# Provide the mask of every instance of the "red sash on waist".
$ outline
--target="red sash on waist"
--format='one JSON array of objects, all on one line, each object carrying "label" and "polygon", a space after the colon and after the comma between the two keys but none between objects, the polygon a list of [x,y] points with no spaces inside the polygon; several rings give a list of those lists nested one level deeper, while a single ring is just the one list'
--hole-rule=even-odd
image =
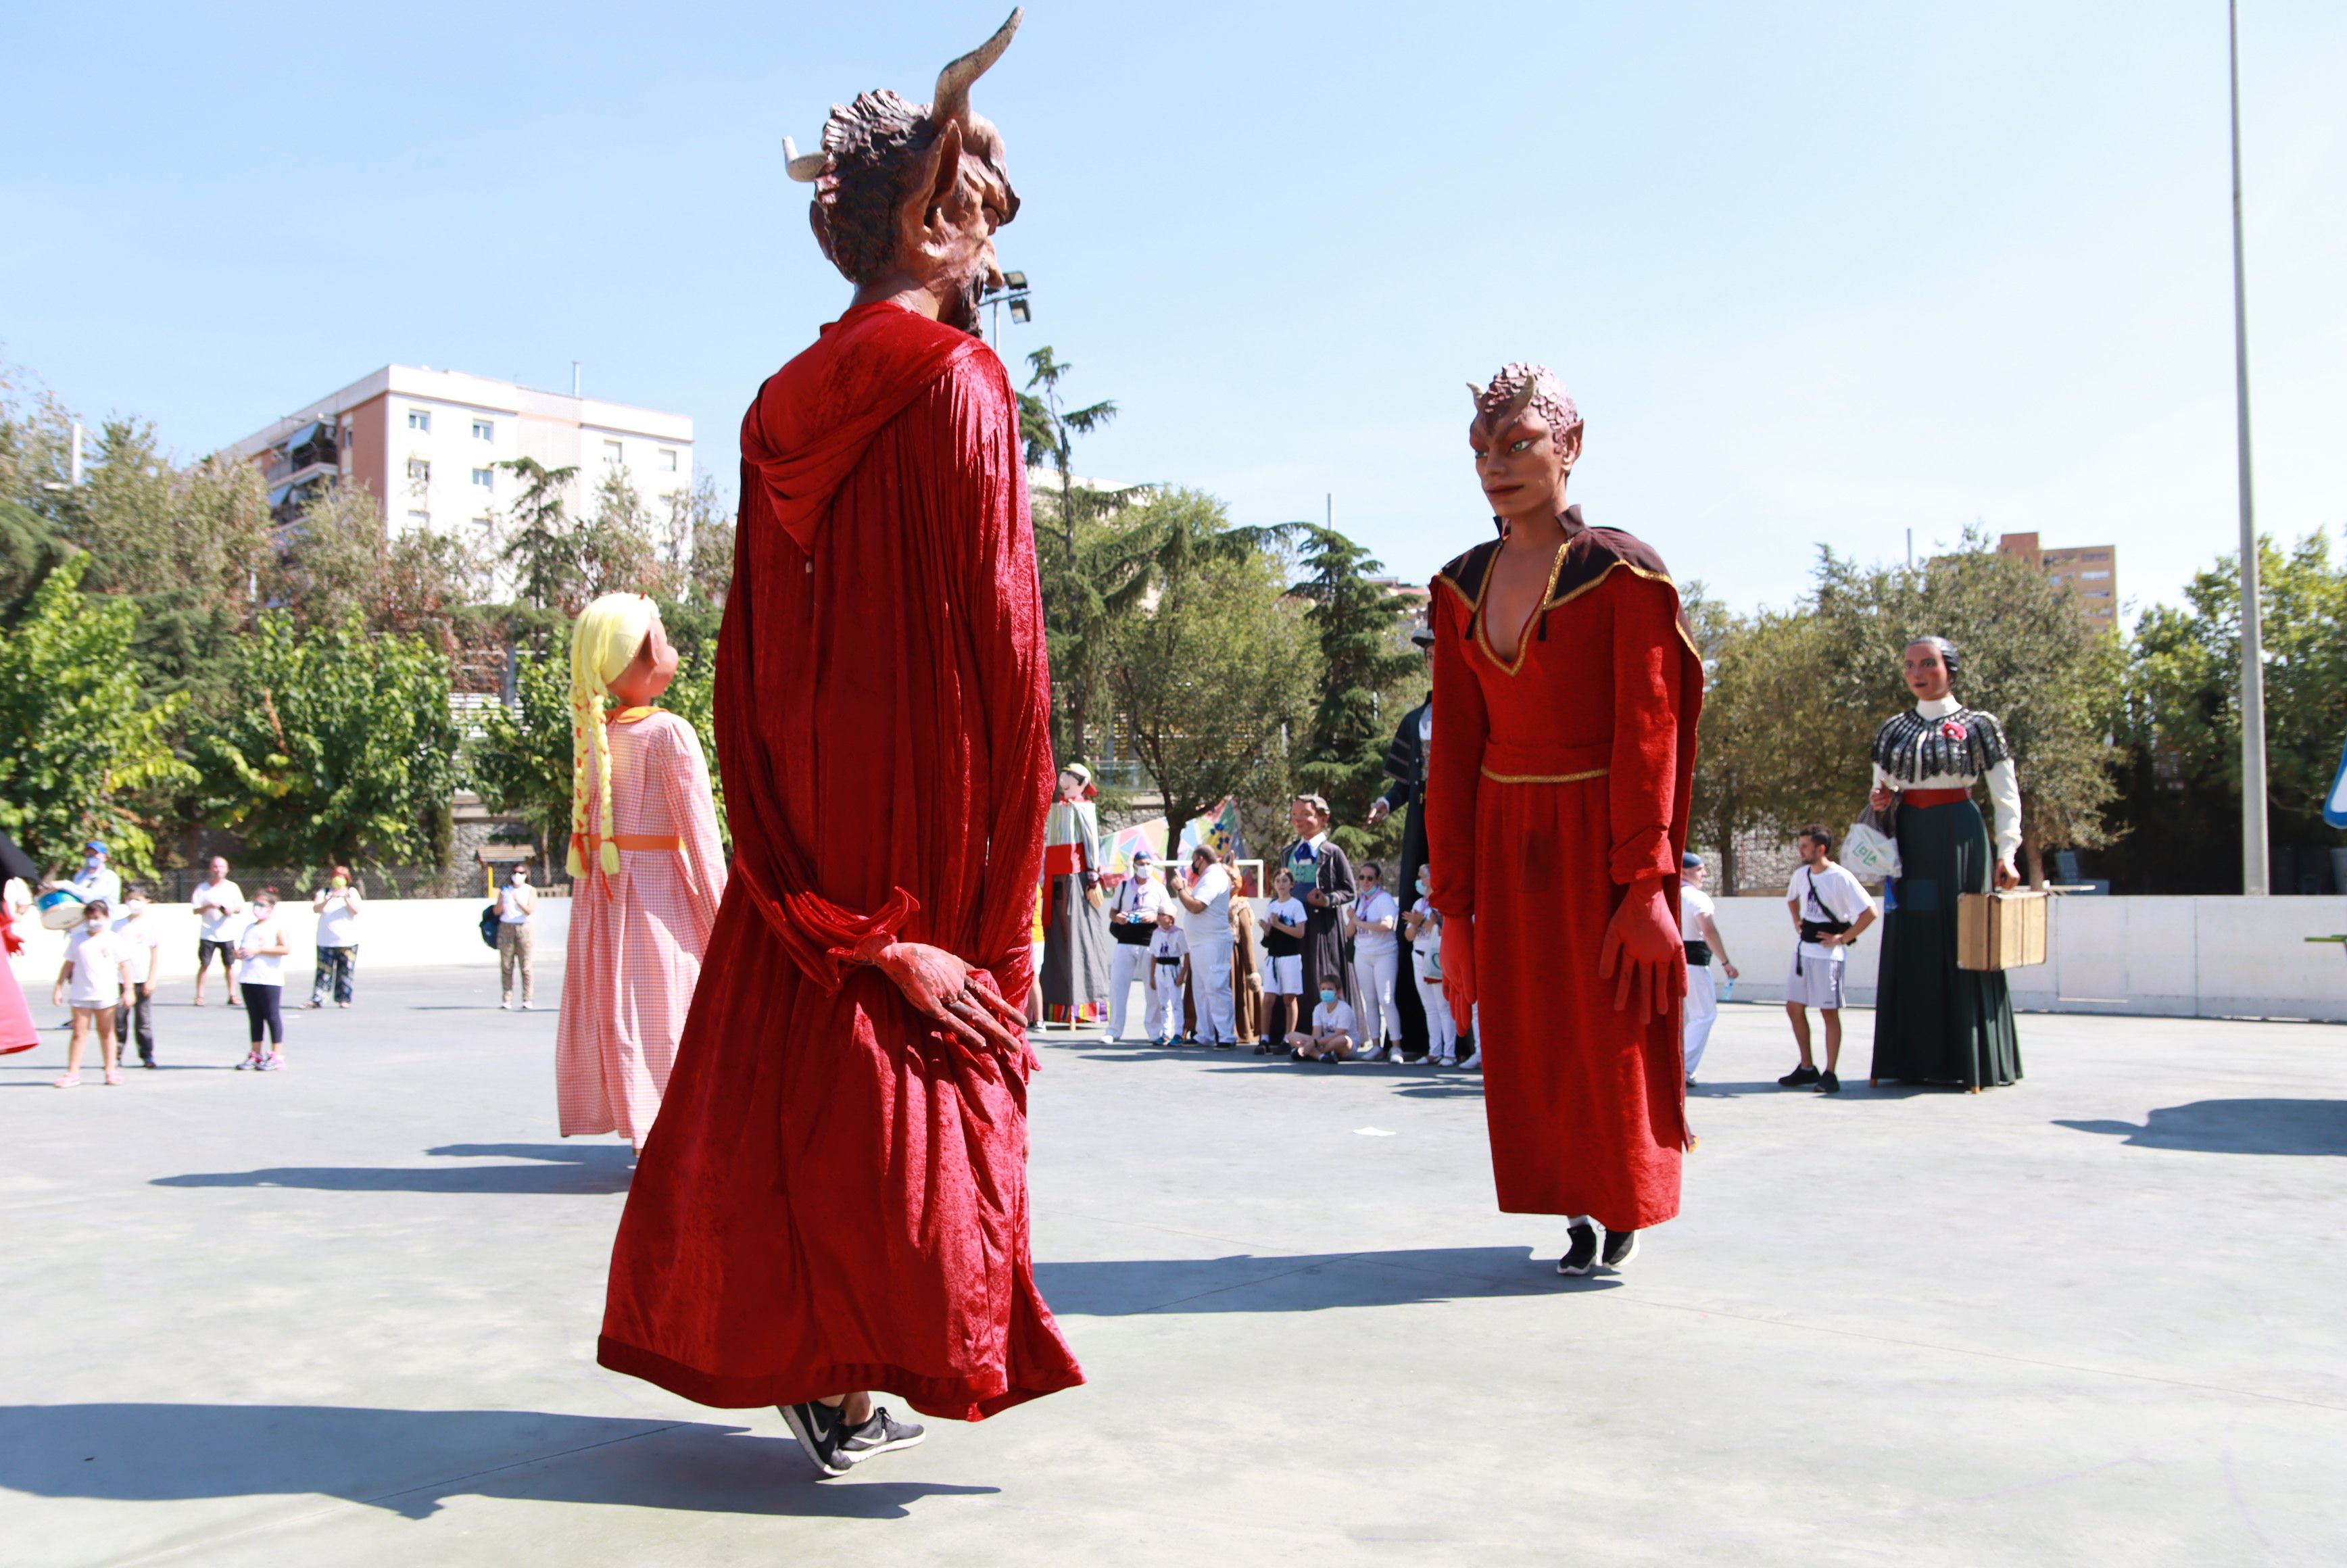
[{"label": "red sash on waist", "polygon": [[1083,869],[1081,846],[1074,843],[1046,845],[1044,853],[1043,874],[1047,876],[1079,875]]},{"label": "red sash on waist", "polygon": [[1906,804],[1920,807],[1938,806],[1965,802],[1973,797],[1969,787],[1935,789],[1911,789],[1903,792],[1900,798]]}]

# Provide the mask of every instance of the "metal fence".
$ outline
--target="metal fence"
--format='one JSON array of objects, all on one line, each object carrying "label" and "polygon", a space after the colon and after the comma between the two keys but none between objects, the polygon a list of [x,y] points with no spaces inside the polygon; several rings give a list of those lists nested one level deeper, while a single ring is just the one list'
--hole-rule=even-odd
[{"label": "metal fence", "polygon": [[[370,868],[354,870],[354,876],[363,897],[370,899],[440,898],[487,896],[483,866],[462,863],[442,868],[418,867]],[[326,883],[324,868],[250,867],[231,863],[230,875],[248,897],[264,886],[275,886],[282,899],[305,902]],[[126,886],[135,883],[147,886],[158,903],[186,903],[209,874],[202,867],[176,867],[164,870],[152,878],[125,877]],[[557,878],[551,886],[539,886],[541,895],[567,897],[570,886],[566,878]]]}]

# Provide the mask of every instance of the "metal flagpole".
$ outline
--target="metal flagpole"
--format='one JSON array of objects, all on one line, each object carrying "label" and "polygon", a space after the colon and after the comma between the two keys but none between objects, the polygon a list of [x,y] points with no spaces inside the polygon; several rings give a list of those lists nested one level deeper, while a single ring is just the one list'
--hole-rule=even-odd
[{"label": "metal flagpole", "polygon": [[2237,0],[2229,0],[2229,63],[2230,80],[2233,262],[2237,381],[2237,420],[2239,536],[2243,894],[2250,896],[2269,895],[2267,769],[2258,552],[2253,514],[2244,275],[2239,92]]}]

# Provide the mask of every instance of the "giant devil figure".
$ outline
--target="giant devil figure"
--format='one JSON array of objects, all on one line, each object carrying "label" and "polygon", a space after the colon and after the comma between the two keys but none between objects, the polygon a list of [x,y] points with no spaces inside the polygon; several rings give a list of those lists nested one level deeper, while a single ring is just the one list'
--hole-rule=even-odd
[{"label": "giant devil figure", "polygon": [[1499,1205],[1502,1211],[1570,1215],[1564,1274],[1627,1263],[1644,1229],[1676,1214],[1686,1132],[1680,1013],[1686,975],[1676,908],[1703,678],[1674,582],[1655,551],[1625,532],[1586,526],[1563,492],[1582,445],[1582,421],[1566,390],[1542,367],[1512,364],[1479,390],[1470,436],[1479,480],[1502,535],[1454,559],[1435,579],[1433,705],[1427,797],[1433,906],[1445,917],[1442,958],[1448,999],[1463,1027],[1476,1006]]},{"label": "giant devil figure", "polygon": [[1002,364],[979,337],[978,301],[999,278],[991,235],[1018,210],[1000,135],[969,107],[970,84],[1001,55],[1020,18],[1017,12],[984,46],[947,67],[927,108],[879,90],[831,111],[818,153],[788,152],[792,177],[811,183],[816,241],[856,289],[850,309],[764,385],[745,415],[736,559],[719,647],[715,718],[735,862],[668,1092],[634,1179],[613,1255],[600,1360],[702,1403],[734,1408],[776,1403],[811,1459],[829,1474],[921,1432],[870,1404],[868,1390],[888,1390],[932,1416],[974,1420],[1082,1379],[1032,1279],[1026,1173],[1030,927],[1052,782],[1044,633],[1014,394]]}]

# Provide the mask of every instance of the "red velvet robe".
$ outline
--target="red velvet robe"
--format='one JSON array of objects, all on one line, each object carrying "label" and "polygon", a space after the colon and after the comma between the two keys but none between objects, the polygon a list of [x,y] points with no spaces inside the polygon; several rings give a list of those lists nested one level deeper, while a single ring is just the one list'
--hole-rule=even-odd
[{"label": "red velvet robe", "polygon": [[1586,529],[1571,538],[1513,660],[1503,658],[1483,626],[1482,601],[1498,541],[1477,547],[1446,567],[1433,584],[1434,714],[1427,798],[1432,902],[1448,921],[1472,920],[1487,1117],[1501,1211],[1594,1216],[1609,1230],[1645,1228],[1676,1214],[1686,1128],[1679,1008],[1640,1027],[1634,1010],[1616,1010],[1614,983],[1597,975],[1604,931],[1634,880],[1660,878],[1676,920],[1680,858],[1686,844],[1702,674],[1667,569],[1646,545],[1615,529]]},{"label": "red velvet robe", "polygon": [[973,1419],[1083,1380],[1033,1281],[1028,1216],[1026,1087],[1032,1054],[1007,1065],[964,1051],[912,1010],[885,975],[846,961],[857,940],[886,932],[949,949],[986,971],[997,991],[1023,1002],[1030,981],[1030,921],[1051,784],[1044,630],[1014,397],[1000,360],[978,340],[891,304],[853,309],[765,384],[746,416],[735,573],[719,646],[717,738],[736,858],[666,1098],[635,1175],[612,1259],[600,1361],[711,1406],[786,1404],[861,1389],[890,1391],[932,1417]]}]

